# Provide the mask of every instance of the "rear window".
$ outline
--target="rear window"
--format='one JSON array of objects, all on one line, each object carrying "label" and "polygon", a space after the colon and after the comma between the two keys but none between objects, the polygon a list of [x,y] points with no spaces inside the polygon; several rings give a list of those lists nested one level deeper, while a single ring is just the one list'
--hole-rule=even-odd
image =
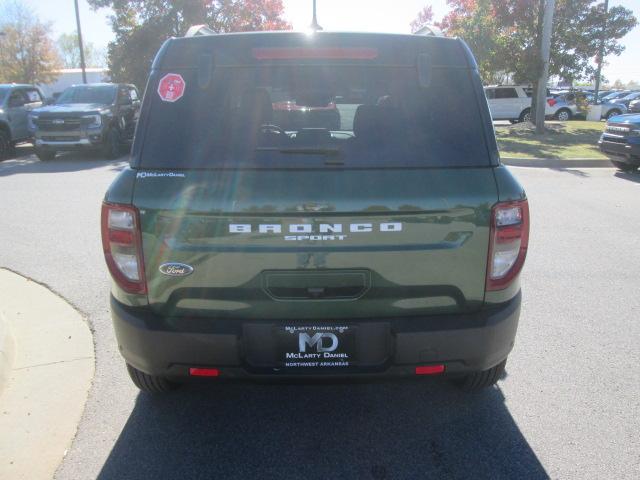
[{"label": "rear window", "polygon": [[[485,142],[482,120],[469,69],[459,68],[434,68],[421,81],[416,66],[352,65],[271,64],[244,66],[221,66],[214,68],[205,86],[199,77],[197,69],[155,73],[149,89],[152,104],[147,120],[139,167],[148,168],[299,168],[333,165],[351,168],[388,167],[488,166],[490,162]],[[163,101],[157,91],[158,81],[168,73],[178,73],[185,81],[184,95],[176,101]]]}]

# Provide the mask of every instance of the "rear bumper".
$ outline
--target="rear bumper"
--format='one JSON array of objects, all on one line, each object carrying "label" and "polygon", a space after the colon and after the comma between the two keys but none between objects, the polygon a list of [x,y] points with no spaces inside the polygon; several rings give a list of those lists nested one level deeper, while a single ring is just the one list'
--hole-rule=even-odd
[{"label": "rear bumper", "polygon": [[159,317],[147,309],[127,307],[111,297],[111,312],[120,351],[127,363],[146,373],[176,378],[189,376],[189,367],[218,368],[222,378],[326,377],[383,376],[413,376],[417,365],[445,364],[447,374],[455,375],[492,368],[506,358],[513,346],[520,313],[521,293],[511,300],[499,306],[470,314],[465,314],[366,320],[359,319],[322,322],[355,325],[358,329],[360,356],[367,359],[367,363],[354,368],[325,371],[259,368],[249,362],[253,352],[248,351],[252,342],[245,332],[267,331],[275,325],[290,325],[292,321],[244,321],[236,319],[170,318]]}]

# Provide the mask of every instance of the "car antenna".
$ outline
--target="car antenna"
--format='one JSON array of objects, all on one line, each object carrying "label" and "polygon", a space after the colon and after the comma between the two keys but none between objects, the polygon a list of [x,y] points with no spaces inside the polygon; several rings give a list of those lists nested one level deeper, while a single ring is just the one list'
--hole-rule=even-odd
[{"label": "car antenna", "polygon": [[310,30],[314,32],[321,31],[324,29],[318,24],[317,18],[316,1],[317,0],[313,0],[313,15],[312,22],[310,26]]}]

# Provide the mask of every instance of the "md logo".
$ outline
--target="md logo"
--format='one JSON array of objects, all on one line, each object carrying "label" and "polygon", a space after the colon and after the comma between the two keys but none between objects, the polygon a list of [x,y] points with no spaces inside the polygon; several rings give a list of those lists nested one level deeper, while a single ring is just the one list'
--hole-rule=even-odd
[{"label": "md logo", "polygon": [[317,352],[331,352],[337,349],[338,345],[338,339],[336,335],[332,333],[316,333],[312,336],[306,333],[299,333],[299,351],[302,353],[306,353],[307,347],[312,348],[315,346]]}]

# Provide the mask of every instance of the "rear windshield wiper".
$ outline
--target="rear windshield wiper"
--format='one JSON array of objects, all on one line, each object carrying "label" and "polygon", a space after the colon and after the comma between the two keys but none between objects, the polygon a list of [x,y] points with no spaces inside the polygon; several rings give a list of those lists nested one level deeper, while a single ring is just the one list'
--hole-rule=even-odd
[{"label": "rear windshield wiper", "polygon": [[334,148],[310,147],[258,147],[255,151],[264,152],[275,152],[292,155],[292,154],[307,155],[323,155],[329,158],[325,159],[325,164],[332,165],[343,165],[344,163],[342,159],[342,150]]}]

